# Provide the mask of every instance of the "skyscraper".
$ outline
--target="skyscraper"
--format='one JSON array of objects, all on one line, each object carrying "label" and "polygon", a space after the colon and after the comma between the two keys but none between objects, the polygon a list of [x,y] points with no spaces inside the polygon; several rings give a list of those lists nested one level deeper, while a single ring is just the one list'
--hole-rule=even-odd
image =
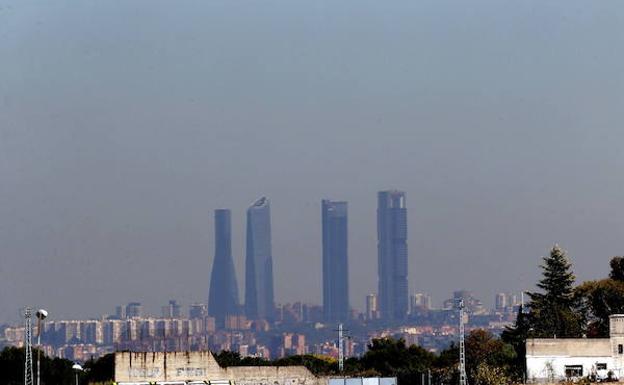
[{"label": "skyscraper", "polygon": [[338,202],[327,200],[322,200],[322,257],[323,279],[323,302],[324,320],[329,321],[347,321],[349,316],[348,269],[348,257],[347,202]]},{"label": "skyscraper", "polygon": [[377,295],[372,293],[366,296],[366,316],[367,320],[373,320],[378,318],[378,316]]},{"label": "skyscraper", "polygon": [[248,319],[263,319],[272,321],[274,317],[274,303],[271,236],[270,205],[269,201],[266,197],[262,197],[252,204],[247,211],[246,259],[245,311]]},{"label": "skyscraper", "polygon": [[381,318],[388,321],[404,319],[407,313],[408,301],[408,263],[407,240],[407,215],[404,192],[396,191],[380,191],[378,195],[377,226],[378,230],[378,299]]},{"label": "skyscraper", "polygon": [[239,314],[239,302],[238,289],[235,270],[231,250],[231,212],[227,209],[219,209],[214,212],[215,224],[215,256],[213,264],[210,285],[208,309],[209,315],[215,318],[217,326],[223,327],[225,323],[225,318],[229,315]]}]

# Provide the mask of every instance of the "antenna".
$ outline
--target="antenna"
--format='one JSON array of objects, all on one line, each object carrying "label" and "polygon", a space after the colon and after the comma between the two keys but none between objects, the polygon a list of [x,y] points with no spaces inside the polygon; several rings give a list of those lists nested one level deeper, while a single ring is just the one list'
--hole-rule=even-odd
[{"label": "antenna", "polygon": [[349,330],[343,329],[343,324],[339,322],[339,326],[337,330],[339,335],[338,336],[338,342],[339,358],[338,356],[339,372],[343,373],[344,369],[344,342],[345,338],[349,338],[344,336],[344,332]]},{"label": "antenna", "polygon": [[459,353],[460,357],[459,372],[459,385],[468,385],[466,373],[465,337],[464,318],[464,299],[460,299],[458,304],[459,312]]},{"label": "antenna", "polygon": [[24,385],[33,385],[33,373],[32,350],[32,311],[30,307],[26,307],[24,312],[25,328],[24,338],[25,358],[25,375]]}]

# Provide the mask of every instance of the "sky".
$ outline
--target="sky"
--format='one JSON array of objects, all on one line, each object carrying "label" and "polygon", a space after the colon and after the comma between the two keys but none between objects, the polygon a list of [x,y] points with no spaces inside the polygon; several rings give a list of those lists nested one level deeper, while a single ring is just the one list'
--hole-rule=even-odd
[{"label": "sky", "polygon": [[609,257],[624,254],[624,49],[624,1],[400,0],[389,2],[366,0],[142,0],[72,1],[0,0],[0,322],[17,322],[21,306],[46,307],[54,319],[96,317],[130,301],[140,301],[154,314],[172,297],[184,304],[206,301],[214,249],[213,209],[232,208],[234,258],[240,290],[243,294],[245,209],[263,194],[271,199],[276,302],[321,302],[320,199],[348,200],[351,305],[362,310],[366,294],[377,291],[376,192],[397,188],[407,193],[410,292],[428,292],[437,305],[458,289],[469,289],[490,305],[496,292],[531,290],[538,279],[540,259],[555,242],[567,249],[579,281],[607,276]]}]

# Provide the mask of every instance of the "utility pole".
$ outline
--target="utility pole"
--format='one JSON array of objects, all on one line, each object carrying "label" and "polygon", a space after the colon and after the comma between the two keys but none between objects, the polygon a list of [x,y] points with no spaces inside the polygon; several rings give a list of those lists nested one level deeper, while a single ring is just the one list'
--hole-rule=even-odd
[{"label": "utility pole", "polygon": [[342,323],[339,323],[339,328],[334,331],[338,331],[338,356],[339,372],[342,373],[344,369],[344,342],[345,338],[350,338],[344,336],[344,332],[349,331],[345,329],[344,329]]},{"label": "utility pole", "polygon": [[31,308],[27,307],[24,312],[25,326],[24,342],[25,352],[25,374],[24,385],[33,385],[33,374],[32,351],[32,313]]},{"label": "utility pole", "polygon": [[37,354],[37,381],[36,385],[40,385],[40,371],[41,343],[41,331],[43,320],[48,316],[48,312],[44,309],[40,309],[36,312],[37,322],[37,343],[38,347]]},{"label": "utility pole", "polygon": [[344,359],[343,342],[343,324],[341,323],[340,322],[338,332],[339,330],[339,372],[343,373],[344,367]]},{"label": "utility pole", "polygon": [[458,305],[459,309],[459,353],[460,357],[459,377],[460,385],[467,385],[467,379],[465,367],[466,367],[465,342],[464,314],[464,302],[463,298],[460,300]]}]

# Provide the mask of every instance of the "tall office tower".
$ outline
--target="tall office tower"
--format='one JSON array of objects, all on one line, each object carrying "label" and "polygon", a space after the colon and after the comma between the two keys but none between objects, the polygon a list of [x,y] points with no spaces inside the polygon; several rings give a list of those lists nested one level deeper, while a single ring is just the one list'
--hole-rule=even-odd
[{"label": "tall office tower", "polygon": [[253,320],[264,319],[270,321],[274,320],[274,300],[271,237],[270,204],[266,197],[261,197],[247,209],[246,258],[245,310],[248,319]]},{"label": "tall office tower", "polygon": [[497,293],[495,297],[495,310],[500,311],[504,311],[507,306],[507,295],[504,293]]},{"label": "tall office tower", "polygon": [[325,321],[344,322],[349,319],[348,278],[348,246],[347,215],[347,202],[338,202],[327,200],[322,200],[322,258],[323,280],[323,308]]},{"label": "tall office tower", "polygon": [[408,263],[407,240],[407,212],[405,202],[405,193],[398,191],[380,191],[378,195],[377,226],[378,230],[378,293],[379,307],[381,318],[388,321],[404,319],[407,313],[408,301]]},{"label": "tall office tower", "polygon": [[214,212],[215,224],[215,256],[213,264],[210,284],[208,310],[210,316],[214,317],[218,327],[224,327],[226,316],[238,314],[239,310],[239,300],[235,269],[231,251],[231,212],[227,209],[219,209]]},{"label": "tall office tower", "polygon": [[373,320],[378,318],[377,296],[378,295],[370,293],[366,297],[366,318],[369,320]]},{"label": "tall office tower", "polygon": [[125,312],[126,314],[126,318],[142,318],[143,316],[143,309],[141,303],[136,302],[132,302],[132,303],[127,304]]}]

